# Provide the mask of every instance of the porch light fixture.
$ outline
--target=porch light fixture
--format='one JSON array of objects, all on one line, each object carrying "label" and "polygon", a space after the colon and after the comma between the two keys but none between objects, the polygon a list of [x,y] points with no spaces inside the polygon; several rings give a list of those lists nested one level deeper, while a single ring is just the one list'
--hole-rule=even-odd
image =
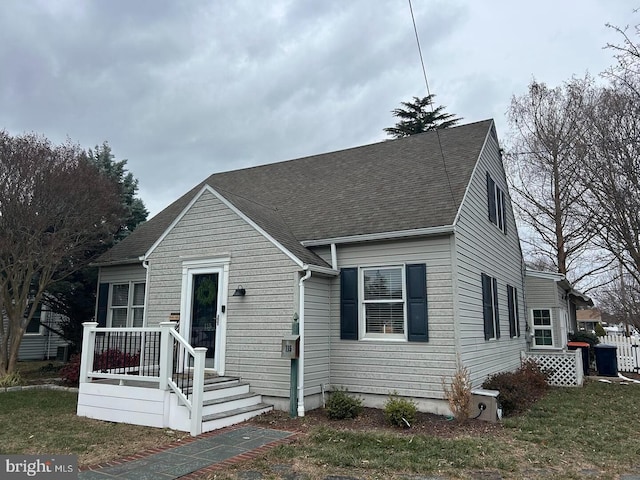
[{"label": "porch light fixture", "polygon": [[246,289],[241,286],[243,285],[239,285],[233,294],[233,296],[245,296],[246,294]]}]

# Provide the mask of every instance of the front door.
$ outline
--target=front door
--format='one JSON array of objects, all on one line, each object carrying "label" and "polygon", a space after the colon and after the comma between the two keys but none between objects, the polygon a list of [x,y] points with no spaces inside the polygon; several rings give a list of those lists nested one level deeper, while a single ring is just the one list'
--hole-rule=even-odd
[{"label": "front door", "polygon": [[190,343],[193,347],[207,347],[205,367],[212,369],[216,367],[215,359],[216,357],[216,335],[219,318],[219,306],[220,274],[216,272],[209,273],[193,274],[192,278],[190,328],[190,333],[189,337]]}]

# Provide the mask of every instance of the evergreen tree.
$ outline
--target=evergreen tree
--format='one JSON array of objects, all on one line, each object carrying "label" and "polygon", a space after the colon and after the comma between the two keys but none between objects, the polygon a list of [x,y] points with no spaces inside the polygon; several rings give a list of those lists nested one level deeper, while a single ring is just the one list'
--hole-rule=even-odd
[{"label": "evergreen tree", "polygon": [[412,102],[400,102],[404,108],[397,108],[392,111],[393,116],[400,119],[394,127],[383,128],[385,132],[394,138],[400,138],[432,130],[452,127],[458,124],[462,118],[457,117],[453,114],[444,112],[445,106],[432,107],[433,100],[435,96],[432,94],[422,98],[414,97]]},{"label": "evergreen tree", "polygon": [[[43,302],[51,311],[66,317],[61,321],[59,329],[48,327],[71,343],[71,351],[77,351],[81,348],[82,330],[82,323],[92,319],[95,312],[97,274],[97,267],[87,266],[53,285],[46,291]],[[89,162],[98,168],[100,172],[119,186],[120,199],[124,212],[118,229],[110,238],[104,238],[100,246],[95,248],[91,256],[95,258],[131,233],[137,226],[147,220],[148,212],[143,201],[137,197],[138,181],[126,168],[127,160],[116,161],[108,143],[104,142],[101,146],[96,146],[94,150],[90,150],[85,154]]]}]

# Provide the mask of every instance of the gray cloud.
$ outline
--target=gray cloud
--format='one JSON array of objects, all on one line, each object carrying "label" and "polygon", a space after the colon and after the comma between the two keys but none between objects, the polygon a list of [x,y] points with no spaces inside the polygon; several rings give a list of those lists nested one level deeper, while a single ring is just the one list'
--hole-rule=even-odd
[{"label": "gray cloud", "polygon": [[[383,140],[382,128],[394,123],[389,111],[411,96],[426,94],[408,6],[405,1],[330,0],[230,1],[115,0],[90,2],[5,0],[0,22],[0,127],[12,132],[37,131],[58,142],[68,136],[87,148],[108,139],[117,157],[129,159],[129,168],[140,181],[141,195],[153,213],[211,173],[318,153]],[[616,37],[602,25],[607,21],[624,25],[632,21],[631,8],[621,2],[584,1],[554,2],[547,0],[532,5],[506,1],[472,2],[442,1],[412,2],[432,91],[446,108],[470,121],[495,117],[501,134],[506,127],[504,114],[511,95],[522,93],[532,76],[553,84],[588,69],[596,74],[610,62],[611,54],[600,48]]]}]

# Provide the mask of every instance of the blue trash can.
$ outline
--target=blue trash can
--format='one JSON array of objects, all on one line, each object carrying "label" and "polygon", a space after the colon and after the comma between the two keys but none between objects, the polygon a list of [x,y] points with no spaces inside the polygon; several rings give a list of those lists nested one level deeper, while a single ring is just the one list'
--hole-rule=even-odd
[{"label": "blue trash can", "polygon": [[616,377],[618,376],[617,353],[617,348],[615,345],[603,344],[599,344],[595,346],[596,365],[599,375]]}]

